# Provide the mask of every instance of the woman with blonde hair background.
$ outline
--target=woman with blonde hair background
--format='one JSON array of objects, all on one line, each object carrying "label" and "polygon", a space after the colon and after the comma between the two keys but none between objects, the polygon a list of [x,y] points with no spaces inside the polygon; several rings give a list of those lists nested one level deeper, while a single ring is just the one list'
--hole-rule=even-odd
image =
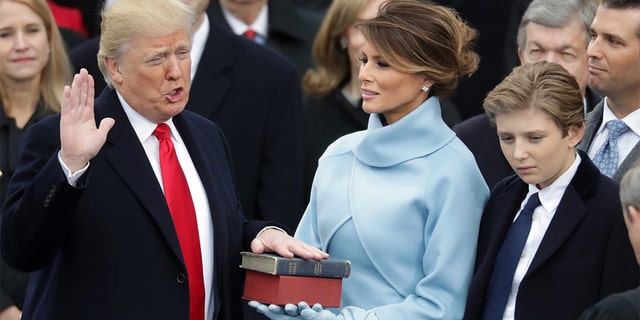
[{"label": "woman with blonde hair background", "polygon": [[[20,143],[24,134],[32,124],[49,115],[59,112],[64,85],[71,81],[72,70],[58,28],[48,6],[44,0],[0,0],[0,184],[0,208],[4,203],[7,193],[7,185],[16,167],[17,155]],[[26,289],[27,275],[10,269],[2,260],[0,267],[0,319],[19,319]]]}]

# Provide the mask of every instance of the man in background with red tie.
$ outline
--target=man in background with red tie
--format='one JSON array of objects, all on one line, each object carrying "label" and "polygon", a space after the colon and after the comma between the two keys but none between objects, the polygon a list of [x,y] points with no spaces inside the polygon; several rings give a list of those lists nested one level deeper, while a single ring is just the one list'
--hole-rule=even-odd
[{"label": "man in background with red tie", "polygon": [[321,12],[296,7],[291,0],[251,0],[247,1],[229,0],[212,0],[208,8],[207,12],[236,34],[241,35],[256,42],[267,46],[281,53],[296,65],[298,72],[301,76],[313,66],[311,48],[323,17]]},{"label": "man in background with red tie", "polygon": [[327,258],[326,254],[296,240],[266,222],[244,219],[236,192],[229,152],[220,129],[209,120],[183,110],[189,97],[191,40],[195,18],[193,12],[179,0],[119,0],[104,13],[100,49],[98,56],[100,68],[110,87],[94,102],[93,78],[84,70],[75,76],[72,86],[64,89],[61,115],[42,120],[25,136],[17,169],[9,188],[9,195],[2,213],[2,253],[8,263],[17,269],[32,272],[22,319],[241,319],[241,273],[239,267],[241,250],[274,251],[284,256],[298,255],[310,259]]}]

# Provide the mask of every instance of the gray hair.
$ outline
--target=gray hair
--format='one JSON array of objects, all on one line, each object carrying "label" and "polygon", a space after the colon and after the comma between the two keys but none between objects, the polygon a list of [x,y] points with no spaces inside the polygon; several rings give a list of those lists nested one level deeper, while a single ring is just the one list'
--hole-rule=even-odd
[{"label": "gray hair", "polygon": [[626,213],[627,207],[631,206],[640,210],[640,162],[636,162],[631,169],[628,170],[623,177],[620,183],[620,189],[619,193],[621,204]]},{"label": "gray hair", "polygon": [[98,56],[98,65],[108,85],[112,87],[112,80],[105,66],[105,58],[117,59],[126,52],[132,39],[137,36],[154,37],[167,35],[180,30],[186,30],[191,40],[193,36],[194,28],[197,17],[190,7],[179,0],[118,0],[102,12],[101,35]]},{"label": "gray hair", "polygon": [[590,40],[590,26],[595,16],[597,8],[597,2],[594,0],[533,0],[524,13],[518,28],[517,39],[517,44],[519,49],[523,49],[526,42],[526,29],[529,23],[533,22],[544,26],[557,28],[567,26],[574,18],[578,18],[583,27],[585,40],[585,49],[588,45]]}]

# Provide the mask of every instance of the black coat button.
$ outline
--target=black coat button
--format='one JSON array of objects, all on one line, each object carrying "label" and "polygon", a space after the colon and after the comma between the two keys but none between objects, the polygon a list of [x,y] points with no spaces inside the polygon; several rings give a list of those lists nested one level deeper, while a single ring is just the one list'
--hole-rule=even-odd
[{"label": "black coat button", "polygon": [[55,185],[52,185],[50,188],[48,193],[44,201],[43,206],[48,208],[52,199],[55,194],[56,190],[57,189]]},{"label": "black coat button", "polygon": [[184,283],[186,279],[186,275],[183,273],[181,272],[177,275],[176,280],[177,282],[181,284],[183,284]]}]

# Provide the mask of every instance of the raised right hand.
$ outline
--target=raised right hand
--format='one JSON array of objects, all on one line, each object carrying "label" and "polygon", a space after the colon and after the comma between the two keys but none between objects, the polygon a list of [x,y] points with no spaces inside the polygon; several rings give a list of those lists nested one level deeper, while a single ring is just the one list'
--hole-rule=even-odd
[{"label": "raised right hand", "polygon": [[96,127],[96,122],[94,116],[94,100],[95,90],[93,77],[83,68],[79,73],[75,75],[71,87],[65,86],[62,98],[61,110],[60,131],[61,147],[60,156],[65,165],[73,172],[80,170],[94,157],[105,143],[107,134],[116,122],[111,118],[106,118],[102,120],[99,127]]}]

